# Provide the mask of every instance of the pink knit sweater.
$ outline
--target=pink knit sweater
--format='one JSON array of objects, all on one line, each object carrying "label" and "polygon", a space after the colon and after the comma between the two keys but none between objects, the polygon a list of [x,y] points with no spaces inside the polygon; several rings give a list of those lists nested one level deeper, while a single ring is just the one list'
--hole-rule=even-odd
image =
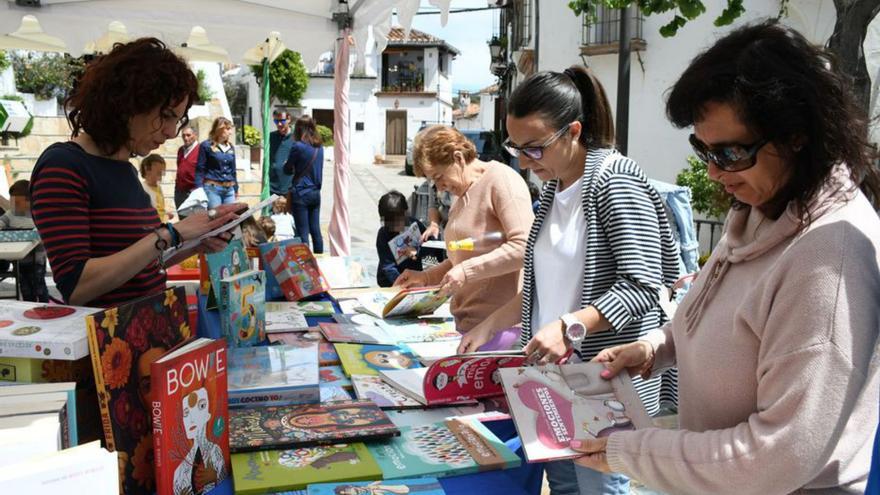
[{"label": "pink knit sweater", "polygon": [[873,435],[878,423],[880,304],[880,221],[864,195],[853,190],[844,167],[836,168],[834,186],[828,183],[811,206],[812,224],[800,231],[791,206],[777,221],[765,217],[756,209],[733,210],[728,218],[725,234],[670,324],[647,336],[656,351],[655,370],[677,363],[679,369],[680,431],[654,429],[611,434],[606,448],[610,468],[670,493],[715,494],[862,493],[870,464]]}]

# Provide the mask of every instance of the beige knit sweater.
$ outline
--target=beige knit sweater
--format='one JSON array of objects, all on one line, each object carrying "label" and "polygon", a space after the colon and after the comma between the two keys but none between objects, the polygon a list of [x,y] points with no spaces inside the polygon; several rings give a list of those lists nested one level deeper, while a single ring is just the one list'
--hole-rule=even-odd
[{"label": "beige knit sweater", "polygon": [[530,195],[525,181],[508,166],[497,162],[489,162],[483,175],[459,198],[452,205],[444,235],[447,240],[459,240],[469,237],[478,238],[486,233],[501,232],[504,238],[502,243],[484,248],[477,247],[474,251],[449,251],[447,260],[427,271],[429,285],[438,284],[446,273],[454,266],[461,265],[467,278],[463,286],[454,296],[451,303],[451,310],[459,332],[467,332],[516,295],[520,286],[520,276],[528,233],[534,218],[531,207]]},{"label": "beige knit sweater", "polygon": [[711,494],[863,493],[869,468],[873,435],[878,423],[880,304],[880,220],[864,196],[853,189],[845,168],[839,166],[810,208],[813,222],[800,232],[791,206],[776,222],[754,209],[733,210],[728,218],[725,234],[670,324],[647,336],[656,350],[655,370],[676,363],[679,369],[680,431],[654,429],[611,434],[606,449],[610,468],[670,493]]}]

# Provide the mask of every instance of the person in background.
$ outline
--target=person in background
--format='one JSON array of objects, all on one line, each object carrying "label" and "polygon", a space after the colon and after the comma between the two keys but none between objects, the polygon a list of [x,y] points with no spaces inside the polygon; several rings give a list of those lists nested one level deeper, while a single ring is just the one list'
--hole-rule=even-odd
[{"label": "person in background", "polygon": [[679,379],[679,430],[647,428],[571,444],[585,455],[574,462],[601,471],[623,473],[659,491],[687,494],[864,493],[871,463],[872,431],[878,421],[880,302],[880,186],[875,151],[869,144],[864,108],[857,103],[848,77],[832,55],[791,28],[769,21],[736,28],[693,59],[668,94],[666,113],[676,128],[694,127],[689,139],[695,154],[708,165],[708,176],[736,198],[726,220],[722,237],[677,310],[672,321],[638,341],[604,350],[595,360],[606,364],[605,379],[623,372],[647,376],[677,364]]},{"label": "person in background", "polygon": [[275,237],[279,240],[286,240],[295,237],[294,224],[293,216],[288,212],[290,211],[286,194],[281,196],[273,202],[272,208],[273,212],[271,216],[275,226]]},{"label": "person in background", "polygon": [[286,196],[290,189],[291,175],[284,173],[284,166],[288,160],[293,143],[293,134],[291,131],[289,114],[285,111],[277,110],[273,112],[273,120],[277,130],[271,132],[269,136],[270,150],[269,148],[270,166],[270,188],[271,194],[275,194],[281,196]]},{"label": "person in background", "polygon": [[443,232],[448,221],[450,209],[454,199],[448,191],[439,192],[435,184],[428,183],[428,190],[429,195],[427,216],[428,226],[422,234],[422,243],[432,238],[439,239],[443,237]]},{"label": "person in background", "polygon": [[140,167],[140,174],[143,179],[143,186],[145,191],[150,197],[151,203],[156,210],[160,221],[171,220],[175,216],[170,212],[166,212],[165,203],[165,199],[160,185],[161,179],[165,171],[165,161],[159,154],[151,154],[141,160]]},{"label": "person in background", "polygon": [[181,205],[195,188],[195,172],[199,156],[199,149],[196,131],[192,127],[188,125],[181,130],[181,137],[183,141],[183,145],[178,148],[176,164],[177,168],[176,174],[174,199],[175,203],[175,209],[180,208]]},{"label": "person in background", "polygon": [[278,240],[276,236],[276,225],[274,221],[271,217],[267,216],[263,216],[259,218],[258,223],[262,229],[264,233],[266,238],[266,242],[275,242]]},{"label": "person in background", "polygon": [[540,204],[540,197],[541,191],[537,184],[533,182],[527,180],[530,196],[532,203],[532,208],[534,213],[537,214]]},{"label": "person in background", "polygon": [[[45,282],[46,270],[46,252],[43,245],[39,243],[29,254],[19,261],[19,275],[18,283],[20,288],[22,300],[34,302],[48,302],[48,290]],[[9,189],[11,209],[0,216],[0,229],[31,229],[35,227],[31,212],[30,182],[26,180],[17,180]]]},{"label": "person in background", "polygon": [[417,220],[408,216],[408,205],[405,196],[396,190],[392,190],[380,197],[378,204],[379,215],[383,225],[377,232],[376,245],[379,263],[376,275],[379,287],[391,287],[404,270],[423,270],[416,246],[408,248],[409,252],[406,258],[398,262],[389,245],[390,241],[415,222],[418,226],[420,234],[425,231],[425,226]]},{"label": "person in background", "polygon": [[311,236],[312,250],[315,254],[323,253],[323,239],[320,228],[320,213],[323,166],[323,142],[317,131],[315,121],[309,116],[301,116],[295,123],[293,135],[294,142],[284,169],[285,173],[292,176],[289,194],[289,202],[293,214],[296,232],[304,244],[308,245]]},{"label": "person in background", "polygon": [[199,153],[194,182],[196,186],[204,188],[208,201],[208,208],[212,209],[221,204],[229,204],[235,202],[238,191],[235,150],[231,139],[234,129],[232,122],[224,117],[218,117],[213,123],[208,139],[199,144]]}]

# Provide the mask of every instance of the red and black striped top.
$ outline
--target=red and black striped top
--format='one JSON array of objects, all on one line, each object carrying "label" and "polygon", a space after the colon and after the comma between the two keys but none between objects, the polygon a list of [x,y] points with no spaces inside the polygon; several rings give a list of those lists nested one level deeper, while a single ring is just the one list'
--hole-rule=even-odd
[{"label": "red and black striped top", "polygon": [[[140,182],[135,168],[128,162],[99,157],[87,153],[78,145],[72,142],[53,144],[42,153],[35,166],[31,178],[32,210],[34,221],[46,250],[56,284],[64,300],[68,301],[78,282],[86,262],[90,259],[111,255],[128,247],[160,226],[159,218]],[[163,290],[166,284],[166,278],[155,260],[138,274],[120,287],[84,304],[95,307],[110,307]]]}]

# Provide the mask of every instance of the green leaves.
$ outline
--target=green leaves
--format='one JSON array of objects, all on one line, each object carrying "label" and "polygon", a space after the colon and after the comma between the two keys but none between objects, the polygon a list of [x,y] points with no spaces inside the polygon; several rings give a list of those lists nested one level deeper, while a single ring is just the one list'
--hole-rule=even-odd
[{"label": "green leaves", "polygon": [[[645,16],[673,11],[676,13],[674,18],[668,23],[662,26],[659,31],[663,37],[672,37],[677,33],[678,29],[684,27],[687,22],[695,19],[707,11],[703,0],[571,0],[568,4],[569,8],[578,16],[584,15],[589,23],[597,22],[596,12],[599,6],[616,9],[634,6]],[[716,26],[722,26],[730,24],[745,12],[744,0],[727,0],[727,6],[714,22]],[[789,0],[782,0],[784,4]]]},{"label": "green leaves", "polygon": [[694,156],[689,156],[687,160],[689,168],[684,169],[676,176],[676,185],[690,187],[692,194],[692,206],[695,211],[703,214],[710,218],[718,219],[723,218],[730,207],[731,199],[720,184],[711,180],[708,176],[707,165]]},{"label": "green leaves", "polygon": [[16,87],[22,93],[33,93],[38,99],[45,100],[57,97],[65,97],[70,90],[78,72],[82,71],[83,65],[81,59],[73,58],[67,55],[39,54],[28,53],[24,54],[14,53],[9,55],[12,62]]},{"label": "green leaves", "polygon": [[252,147],[256,147],[260,145],[262,137],[261,132],[253,126],[248,125],[244,125],[243,132],[243,142],[247,145]]},{"label": "green leaves", "polygon": [[743,4],[743,0],[728,0],[727,6],[720,16],[714,20],[714,25],[717,27],[725,26],[731,24],[741,15],[746,11]]},{"label": "green leaves", "polygon": [[[283,103],[294,106],[299,106],[300,100],[307,89],[309,81],[308,73],[302,61],[301,55],[297,52],[290,50],[285,50],[270,66],[269,76],[270,82],[270,95]],[[258,66],[251,66],[252,71],[259,81],[262,75],[262,68]]]},{"label": "green leaves", "polygon": [[208,102],[214,97],[214,92],[211,90],[206,81],[206,74],[203,70],[199,69],[196,73],[197,81],[198,84],[197,89],[198,97],[200,102]]}]

